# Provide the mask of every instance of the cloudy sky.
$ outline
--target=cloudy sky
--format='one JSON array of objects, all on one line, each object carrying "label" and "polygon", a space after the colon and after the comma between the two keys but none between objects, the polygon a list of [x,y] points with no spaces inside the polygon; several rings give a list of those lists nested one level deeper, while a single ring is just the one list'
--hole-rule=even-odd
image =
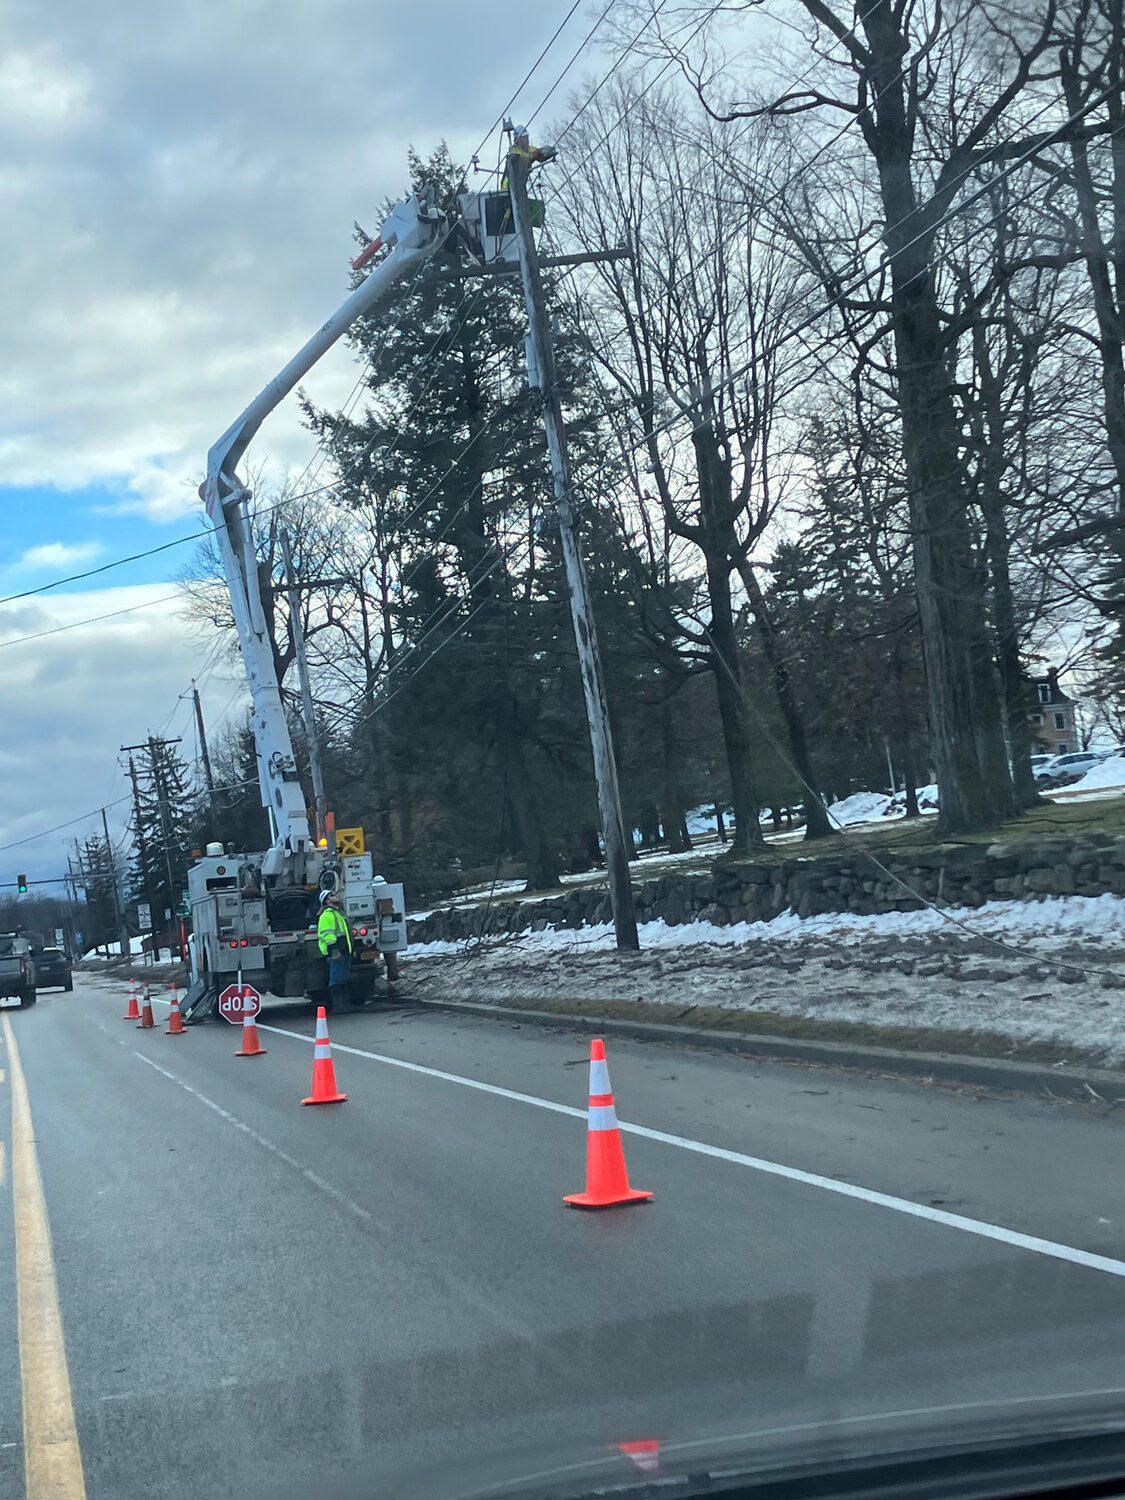
[{"label": "cloudy sky", "polygon": [[[532,11],[515,0],[411,0],[168,0],[164,2],[0,0],[0,253],[5,285],[0,372],[0,600],[0,676],[0,888],[22,871],[47,878],[65,867],[66,840],[94,831],[106,802],[116,831],[127,813],[117,747],[155,731],[182,735],[193,756],[187,688],[198,677],[211,724],[240,709],[238,676],[179,616],[173,579],[191,552],[190,544],[31,597],[11,597],[191,533],[199,526],[196,492],[208,446],[346,295],[353,220],[373,231],[382,198],[405,190],[407,147],[427,153],[443,138],[466,156],[477,145],[571,4],[553,0]],[[315,452],[291,402],[262,428],[251,461],[299,475]],[[536,105],[600,12],[596,1],[579,9],[516,108]],[[318,402],[343,402],[357,374],[349,353],[341,347],[304,384]],[[605,63],[589,48],[552,102],[563,118],[567,88]]]}]

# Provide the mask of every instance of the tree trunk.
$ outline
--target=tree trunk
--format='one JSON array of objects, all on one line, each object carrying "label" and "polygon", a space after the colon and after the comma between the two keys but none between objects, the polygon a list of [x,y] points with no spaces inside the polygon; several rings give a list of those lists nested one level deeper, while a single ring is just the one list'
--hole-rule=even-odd
[{"label": "tree trunk", "polygon": [[998,695],[992,666],[981,573],[974,556],[959,448],[959,432],[948,361],[950,353],[940,317],[933,268],[933,228],[920,211],[911,174],[912,130],[906,111],[902,65],[905,42],[891,6],[878,3],[864,14],[863,23],[873,58],[870,77],[877,97],[874,117],[867,115],[864,131],[878,167],[885,224],[884,239],[890,258],[895,367],[912,526],[916,589],[926,675],[931,750],[938,778],[941,833],[969,832],[1015,815],[1015,802],[1004,750]]},{"label": "tree trunk", "polygon": [[730,590],[730,580],[726,557],[707,556],[707,576],[711,617],[711,661],[730,780],[734,830],[730,853],[743,853],[754,847],[765,847],[759,822],[757,800],[752,777],[751,754],[744,713],[740,665],[738,659]]},{"label": "tree trunk", "polygon": [[984,421],[978,428],[980,447],[978,501],[985,528],[985,550],[990,574],[993,623],[997,648],[997,663],[1004,700],[1014,792],[1018,807],[1023,810],[1041,802],[1032,770],[1031,700],[1021,658],[1018,626],[1010,573],[1010,544],[1001,479],[1005,465],[1004,450],[1005,434],[999,381],[993,374],[983,339],[982,329],[973,329]]},{"label": "tree trunk", "polygon": [[684,805],[678,777],[678,759],[671,705],[666,697],[661,706],[662,764],[663,775],[662,782],[661,824],[669,852],[676,853],[689,851],[692,845],[684,814]]},{"label": "tree trunk", "polygon": [[558,862],[549,844],[534,787],[529,773],[517,724],[518,713],[514,704],[507,704],[502,711],[503,726],[500,741],[506,783],[508,804],[513,826],[520,843],[527,869],[527,890],[532,891],[552,889],[560,885]]},{"label": "tree trunk", "polygon": [[827,837],[835,832],[828,818],[823,798],[816,783],[808,750],[803,718],[797,703],[786,655],[752,566],[746,558],[739,563],[739,572],[747,593],[761,645],[771,672],[780,711],[785,724],[793,766],[801,783],[806,816],[806,840]]}]

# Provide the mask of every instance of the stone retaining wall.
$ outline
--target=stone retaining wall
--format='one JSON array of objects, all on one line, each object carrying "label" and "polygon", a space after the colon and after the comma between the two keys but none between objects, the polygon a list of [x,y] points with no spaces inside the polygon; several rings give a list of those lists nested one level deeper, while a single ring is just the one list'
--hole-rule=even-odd
[{"label": "stone retaining wall", "polygon": [[[804,917],[834,912],[869,914],[922,909],[920,894],[953,906],[977,907],[990,900],[1021,900],[1053,895],[1125,895],[1125,839],[1096,833],[999,845],[950,845],[914,854],[876,853],[885,870],[856,849],[781,861],[717,862],[710,873],[669,874],[633,885],[639,921],[662,919],[671,925],[700,920],[720,926],[746,921],[767,921],[789,909]],[[556,896],[533,900],[495,900],[490,907],[451,907],[408,922],[411,943],[554,928],[575,928],[612,920],[606,891],[575,886]]]}]

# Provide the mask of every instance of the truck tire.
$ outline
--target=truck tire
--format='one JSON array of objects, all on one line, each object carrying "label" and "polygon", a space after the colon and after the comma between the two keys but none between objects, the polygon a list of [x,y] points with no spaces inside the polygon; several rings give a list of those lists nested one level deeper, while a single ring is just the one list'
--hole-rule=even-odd
[{"label": "truck tire", "polygon": [[37,997],[37,992],[34,986],[21,992],[20,997],[21,1003],[20,1008],[28,1008],[36,1003]]}]

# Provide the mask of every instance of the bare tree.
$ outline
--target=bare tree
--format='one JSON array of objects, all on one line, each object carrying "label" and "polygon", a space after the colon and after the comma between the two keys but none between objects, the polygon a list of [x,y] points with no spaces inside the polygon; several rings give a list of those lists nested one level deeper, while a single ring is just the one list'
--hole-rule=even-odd
[{"label": "bare tree", "polygon": [[739,582],[771,669],[799,778],[805,783],[810,835],[830,832],[815,781],[788,664],[755,572],[754,553],[778,512],[789,476],[778,454],[777,430],[803,354],[798,344],[779,354],[781,330],[793,319],[810,282],[806,273],[757,233],[756,204],[731,190],[723,128],[702,122],[702,143],[674,128],[674,96],[658,93],[643,97],[640,84],[626,81],[596,99],[570,149],[580,155],[608,133],[606,145],[560,193],[574,235],[591,246],[625,244],[631,259],[602,266],[582,308],[603,368],[630,412],[669,535],[689,542],[702,559],[704,617],[695,624],[694,644],[704,649],[714,680],[731,783],[735,830],[732,853],[761,843],[738,641]]}]

